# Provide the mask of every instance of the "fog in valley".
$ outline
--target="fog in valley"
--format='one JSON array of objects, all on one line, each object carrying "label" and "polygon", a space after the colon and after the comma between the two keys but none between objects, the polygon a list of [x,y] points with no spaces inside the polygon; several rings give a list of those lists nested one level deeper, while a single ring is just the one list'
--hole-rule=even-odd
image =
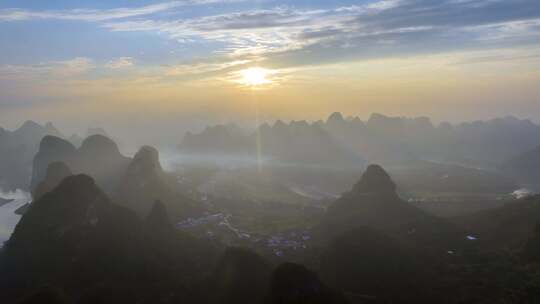
[{"label": "fog in valley", "polygon": [[[463,290],[458,297],[490,299],[509,296],[503,291],[494,292],[492,285],[477,287],[475,282],[501,275],[502,262],[506,270],[523,276],[522,281],[535,273],[519,265],[535,265],[537,229],[540,211],[536,194],[540,189],[538,177],[540,126],[530,121],[511,117],[457,124],[433,124],[428,117],[410,118],[374,114],[366,121],[336,113],[321,121],[273,121],[252,129],[230,124],[208,126],[201,131],[179,134],[175,145],[133,147],[100,126],[91,128],[83,135],[66,135],[52,123],[41,125],[29,120],[16,130],[4,130],[0,139],[1,161],[0,236],[4,245],[2,254],[8,298],[15,299],[37,288],[34,298],[120,299],[127,302],[148,297],[151,302],[168,290],[177,301],[187,298],[196,303],[221,303],[225,301],[263,301],[276,293],[298,291],[276,290],[269,287],[294,277],[301,291],[308,283],[320,286],[304,295],[322,303],[409,301],[428,302],[450,294],[453,287]],[[25,287],[7,287],[32,278],[43,280],[55,288]],[[117,282],[127,271],[150,277]],[[72,275],[81,276],[86,283],[73,285],[64,280]],[[471,282],[447,284],[447,280],[463,280],[462,271],[473,271],[466,278]],[[197,284],[188,292],[168,284]],[[78,274],[71,273],[80,267],[91,267]],[[482,272],[466,268],[481,264]],[[403,276],[414,277],[415,281],[402,282]],[[249,292],[239,287],[256,284]],[[122,268],[115,269],[111,263],[120,263]]]},{"label": "fog in valley", "polygon": [[536,0],[263,0],[119,0],[57,1],[3,0],[0,9],[0,304],[540,304],[540,2]]}]

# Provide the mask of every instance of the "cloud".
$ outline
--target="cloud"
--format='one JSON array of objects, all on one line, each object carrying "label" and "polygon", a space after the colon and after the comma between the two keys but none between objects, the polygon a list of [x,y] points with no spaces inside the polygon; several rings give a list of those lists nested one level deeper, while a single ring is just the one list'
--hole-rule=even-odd
[{"label": "cloud", "polygon": [[291,64],[298,62],[314,63],[355,58],[431,53],[460,48],[497,47],[506,44],[519,45],[533,41],[539,42],[540,28],[540,3],[536,0],[514,0],[510,1],[494,0],[384,0],[361,5],[323,9],[299,9],[285,6],[262,10],[251,10],[186,19],[170,20],[150,19],[106,22],[102,26],[113,31],[145,31],[166,34],[172,39],[187,43],[198,41],[216,41],[225,46],[215,51],[221,55],[228,55],[238,59],[248,56],[255,56],[286,60]]},{"label": "cloud", "polygon": [[77,58],[59,61],[51,61],[37,64],[25,65],[6,65],[0,66],[0,79],[9,79],[14,80],[42,78],[52,77],[57,78],[62,78],[71,77],[84,74],[97,67],[92,59],[84,57],[75,57]]},{"label": "cloud", "polygon": [[141,16],[154,14],[174,9],[179,7],[186,6],[202,5],[220,3],[226,3],[239,2],[244,0],[185,0],[183,1],[173,1],[155,4],[134,8],[121,8],[97,10],[95,9],[52,10],[37,11],[18,9],[4,9],[0,10],[0,22],[8,22],[29,20],[38,19],[51,19],[96,22],[118,19]]},{"label": "cloud", "polygon": [[[384,0],[369,2],[365,4],[317,9],[305,9],[288,6],[281,6],[263,9],[241,9],[231,12],[185,18],[180,18],[173,14],[162,15],[156,13],[173,11],[179,6],[237,2],[245,0],[192,0],[167,2],[135,8],[121,8],[105,10],[80,10],[48,11],[0,10],[0,20],[25,20],[35,18],[50,18],[96,22],[105,29],[116,32],[147,32],[159,34],[185,44],[213,43],[207,59],[198,59],[167,68],[165,74],[171,76],[217,73],[224,73],[253,61],[276,68],[304,65],[315,65],[353,60],[401,56],[409,56],[466,50],[483,49],[517,48],[540,43],[540,3],[536,0]],[[115,69],[133,66],[133,58],[122,57],[105,64],[106,68]]]},{"label": "cloud", "polygon": [[199,75],[204,74],[216,72],[222,72],[237,67],[241,66],[245,66],[253,62],[253,60],[236,60],[230,61],[225,58],[221,58],[217,60],[199,62],[195,62],[175,65],[167,68],[166,75],[169,76]]},{"label": "cloud", "polygon": [[105,67],[111,69],[121,69],[131,67],[135,65],[135,61],[134,58],[130,57],[120,57],[113,60],[112,60],[105,64]]}]

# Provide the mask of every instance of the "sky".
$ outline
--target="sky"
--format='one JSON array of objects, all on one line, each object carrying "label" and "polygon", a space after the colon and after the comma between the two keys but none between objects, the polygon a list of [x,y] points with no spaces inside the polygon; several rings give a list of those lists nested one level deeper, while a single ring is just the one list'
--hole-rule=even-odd
[{"label": "sky", "polygon": [[284,119],[321,119],[336,111],[364,118],[375,112],[399,116],[429,116],[435,121],[461,121],[509,115],[540,121],[540,0],[315,0],[311,1],[271,0],[190,0],[168,1],[116,0],[75,1],[3,0],[0,5],[0,126],[14,128],[30,118],[39,122],[51,121],[69,131],[99,125],[123,133],[153,134],[157,130],[177,129],[180,139],[182,130],[201,127],[206,124],[232,121],[255,124],[263,120]]}]

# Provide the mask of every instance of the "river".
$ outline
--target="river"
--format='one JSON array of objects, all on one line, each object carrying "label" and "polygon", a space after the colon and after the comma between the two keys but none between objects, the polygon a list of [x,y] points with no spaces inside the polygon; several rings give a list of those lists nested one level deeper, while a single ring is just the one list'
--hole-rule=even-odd
[{"label": "river", "polygon": [[14,213],[16,209],[17,209],[30,201],[31,197],[29,193],[19,190],[12,192],[4,192],[0,190],[0,197],[6,199],[14,199],[14,201],[8,203],[0,207],[0,248],[4,242],[8,240],[11,235],[21,216]]}]

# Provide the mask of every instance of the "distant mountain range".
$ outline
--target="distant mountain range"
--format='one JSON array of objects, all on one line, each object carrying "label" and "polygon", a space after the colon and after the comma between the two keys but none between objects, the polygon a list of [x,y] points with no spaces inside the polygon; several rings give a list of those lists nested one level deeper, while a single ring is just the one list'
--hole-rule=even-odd
[{"label": "distant mountain range", "polygon": [[364,158],[343,146],[319,124],[310,124],[305,121],[294,121],[287,124],[278,120],[274,125],[263,124],[254,132],[250,134],[244,132],[237,126],[232,124],[209,127],[199,134],[187,133],[179,147],[180,151],[187,153],[218,155],[236,155],[244,157],[259,157],[266,160],[270,159],[285,165],[309,165],[325,167],[335,166],[360,168],[365,165]]},{"label": "distant mountain range", "polygon": [[499,118],[486,121],[477,121],[458,124],[442,123],[436,126],[426,117],[412,118],[390,117],[375,113],[365,122],[356,117],[346,119],[339,113],[334,113],[325,121],[308,122],[304,121],[294,121],[287,123],[276,121],[273,125],[263,124],[255,131],[248,134],[233,124],[209,127],[198,134],[187,133],[179,146],[180,150],[187,153],[256,155],[258,153],[281,162],[304,163],[319,163],[324,162],[329,165],[339,165],[346,167],[365,163],[398,164],[414,160],[426,160],[438,162],[453,163],[475,167],[487,167],[492,168],[509,159],[540,145],[540,127],[528,120],[522,120],[512,117]]}]

